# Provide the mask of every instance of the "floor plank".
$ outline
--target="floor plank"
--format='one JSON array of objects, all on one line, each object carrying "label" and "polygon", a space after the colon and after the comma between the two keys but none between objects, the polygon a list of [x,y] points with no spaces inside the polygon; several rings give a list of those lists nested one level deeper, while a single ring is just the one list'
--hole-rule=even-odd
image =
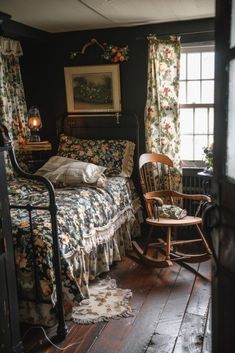
[{"label": "floor plank", "polygon": [[[149,348],[147,349],[146,353],[152,352],[163,353],[172,353],[174,348],[176,339],[178,335],[185,312],[193,287],[195,279],[195,275],[187,270],[181,267],[179,274],[162,313],[162,314],[151,339]],[[166,333],[168,337],[168,340],[166,345],[163,343],[167,341]]]},{"label": "floor plank", "polygon": [[173,353],[201,353],[203,342],[203,338],[205,327],[206,317],[201,315],[191,314],[186,312],[177,340]]},{"label": "floor plank", "polygon": [[203,347],[202,348],[202,353],[211,353],[212,351],[212,340],[211,342],[212,337],[212,333],[211,310],[211,301],[210,301],[208,309],[208,313],[207,318],[206,327],[204,335]]},{"label": "floor plank", "polygon": [[[145,301],[148,301],[150,293],[154,287],[160,288],[162,285],[163,276],[159,277],[159,274],[161,271],[154,269],[147,268],[143,266],[135,265],[128,273],[124,273],[121,279],[121,284],[122,288],[128,288],[131,283],[131,288],[133,293],[133,297],[130,303],[133,311],[133,316],[129,318],[112,321],[109,322],[106,328],[106,337],[103,336],[99,338],[92,348],[89,353],[97,353],[101,352],[103,353],[107,352],[109,353],[118,351],[126,340],[130,341],[130,335],[134,325],[135,327],[135,322],[143,308]],[[107,336],[110,340],[111,337],[110,345],[107,341]],[[112,273],[112,277],[115,278],[115,274]],[[169,275],[164,274],[169,278]]]},{"label": "floor plank", "polygon": [[[187,306],[185,315],[182,321],[182,325],[178,336],[174,351],[174,353],[201,353],[204,337],[208,307],[211,295],[211,285],[210,280],[205,280],[198,276],[197,276],[195,281],[191,295]],[[199,264],[199,272],[204,276],[208,278],[210,277],[210,261]]]},{"label": "floor plank", "polygon": [[126,340],[122,343],[125,343],[119,353],[133,353],[131,352],[140,353],[145,352],[148,346],[160,316],[165,306],[174,284],[176,280],[178,275],[178,270],[176,266],[176,270],[171,269],[157,270],[159,274],[156,278],[156,282],[154,286],[153,286],[142,307],[141,310],[136,317],[130,332]]},{"label": "floor plank", "polygon": [[[210,282],[204,280],[183,268],[177,265],[161,270],[139,265],[125,257],[122,262],[113,267],[109,275],[117,280],[118,287],[129,288],[134,292],[130,303],[133,310],[133,317],[87,325],[80,325],[69,322],[69,326],[71,330],[65,340],[57,345],[63,347],[76,342],[80,342],[65,350],[58,350],[47,343],[40,331],[31,331],[24,339],[25,353],[55,353],[59,352],[66,353],[177,353],[188,352],[181,349],[186,345],[185,339],[187,331],[195,332],[194,345],[200,334],[199,329],[202,316],[206,320],[208,304],[210,297]],[[210,262],[200,264],[200,272],[207,277],[210,273]],[[211,353],[207,349],[204,341],[205,350],[203,353]],[[202,348],[203,344],[197,344]],[[195,353],[202,351],[191,351]]]},{"label": "floor plank", "polygon": [[208,305],[211,295],[211,261],[207,261],[202,263],[199,265],[199,272],[209,280],[205,280],[198,276],[197,275],[196,279],[190,300],[189,304],[187,308],[187,312],[193,314],[205,316],[207,313],[208,309]]}]

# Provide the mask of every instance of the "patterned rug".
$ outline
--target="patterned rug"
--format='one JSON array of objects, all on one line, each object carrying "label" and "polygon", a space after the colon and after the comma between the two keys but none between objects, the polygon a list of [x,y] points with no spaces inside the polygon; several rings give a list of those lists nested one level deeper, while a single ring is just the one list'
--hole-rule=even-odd
[{"label": "patterned rug", "polygon": [[122,289],[117,287],[116,280],[108,277],[105,279],[99,280],[94,283],[90,285],[89,289],[90,293],[90,298],[82,301],[79,306],[73,308],[72,318],[76,323],[83,324],[88,324],[97,322],[102,321],[108,321],[111,319],[118,319],[122,317],[128,317],[133,315],[131,309],[129,305],[129,300],[132,296],[132,293],[130,289]]}]

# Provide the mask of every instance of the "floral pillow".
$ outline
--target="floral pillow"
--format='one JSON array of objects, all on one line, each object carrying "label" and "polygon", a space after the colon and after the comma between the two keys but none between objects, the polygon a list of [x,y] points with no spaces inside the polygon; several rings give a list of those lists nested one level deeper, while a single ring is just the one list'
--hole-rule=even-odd
[{"label": "floral pillow", "polygon": [[62,134],[60,137],[60,142],[58,151],[57,155],[82,161],[106,167],[105,174],[107,176],[117,176],[130,177],[132,173],[133,167],[133,160],[135,144],[131,141],[118,139],[118,140],[101,140],[82,139],[74,137],[68,136]]}]

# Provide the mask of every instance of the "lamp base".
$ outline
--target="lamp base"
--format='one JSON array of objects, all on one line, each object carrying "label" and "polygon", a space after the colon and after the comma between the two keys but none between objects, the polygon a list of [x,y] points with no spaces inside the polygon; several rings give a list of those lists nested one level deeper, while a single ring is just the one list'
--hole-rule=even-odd
[{"label": "lamp base", "polygon": [[32,142],[40,142],[40,136],[35,134],[32,134],[30,137],[29,141]]}]

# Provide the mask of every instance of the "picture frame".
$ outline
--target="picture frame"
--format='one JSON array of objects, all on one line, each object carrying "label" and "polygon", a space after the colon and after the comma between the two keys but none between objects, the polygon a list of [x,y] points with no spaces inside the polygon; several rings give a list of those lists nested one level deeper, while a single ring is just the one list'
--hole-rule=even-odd
[{"label": "picture frame", "polygon": [[83,113],[116,112],[121,112],[121,101],[120,78],[119,64],[111,64],[109,65],[102,65],[67,67],[64,68],[65,82],[67,105],[67,109],[69,113]]}]

